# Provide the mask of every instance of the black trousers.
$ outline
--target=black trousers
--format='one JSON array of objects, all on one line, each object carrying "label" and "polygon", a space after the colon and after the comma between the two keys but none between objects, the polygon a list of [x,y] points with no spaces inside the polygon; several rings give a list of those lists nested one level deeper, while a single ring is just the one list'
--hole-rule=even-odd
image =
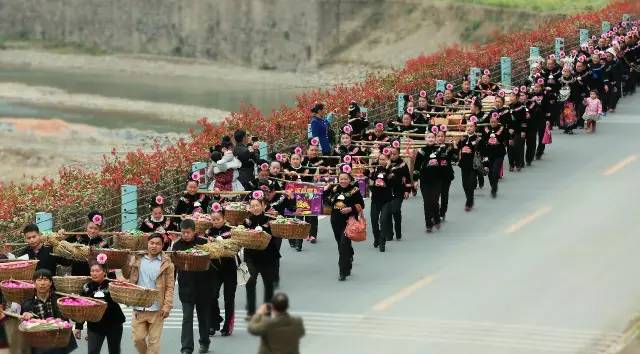
[{"label": "black trousers", "polygon": [[263,281],[264,293],[264,302],[270,302],[274,293],[274,285],[276,270],[276,266],[275,261],[273,264],[259,263],[254,263],[250,261],[246,262],[250,275],[246,285],[247,303],[247,314],[251,315],[255,314],[256,308],[256,288],[258,275],[261,275]]},{"label": "black trousers", "polygon": [[392,225],[392,208],[391,201],[382,202],[380,201],[372,200],[371,205],[370,217],[372,229],[374,237],[374,242],[380,245],[385,245],[387,240],[392,240],[393,236]]},{"label": "black trousers", "polygon": [[[231,264],[223,264],[221,268],[215,273],[213,295],[210,308],[210,327],[216,331],[220,330],[220,324],[224,321],[222,328],[222,330],[229,332],[233,330],[233,324],[235,321],[234,310],[235,312],[235,297],[237,286],[237,273],[235,267],[235,260],[230,261],[234,263],[232,267]],[[220,290],[223,286],[225,318],[223,319],[220,313],[219,298]]]},{"label": "black trousers", "polygon": [[546,121],[543,120],[543,121],[538,124],[537,129],[538,140],[537,144],[536,155],[537,157],[541,157],[544,153],[545,149],[545,145],[541,143],[543,139],[546,126]]},{"label": "black trousers", "polygon": [[534,129],[529,129],[526,133],[525,144],[526,146],[525,159],[528,164],[530,164],[533,160],[536,153],[537,131]]},{"label": "black trousers", "polygon": [[400,195],[393,198],[391,202],[391,212],[393,221],[393,225],[395,236],[398,240],[402,238],[402,205],[404,200],[404,196]]},{"label": "black trousers", "polygon": [[510,167],[524,167],[524,139],[521,138],[520,133],[516,132],[513,138],[513,144],[509,144],[507,147],[508,153],[508,159]]},{"label": "black trousers", "polygon": [[465,193],[466,200],[465,207],[473,207],[474,203],[474,194],[476,186],[477,180],[477,172],[471,167],[461,167],[461,177],[463,189]]},{"label": "black trousers", "polygon": [[[279,284],[280,280],[280,258],[276,259],[275,267],[274,282]],[[279,254],[282,244],[282,239],[280,238],[276,238],[274,239],[274,243],[276,246]]]},{"label": "black trousers", "polygon": [[622,87],[621,89],[621,84],[617,82],[610,82],[610,85],[608,95],[608,107],[615,110],[617,107],[618,102],[621,97]]},{"label": "black trousers", "polygon": [[121,341],[123,330],[122,324],[121,325],[111,327],[108,332],[104,333],[100,332],[96,332],[89,330],[87,331],[88,341],[88,354],[100,354],[105,339],[106,337],[108,349],[109,354],[121,354]]},{"label": "black trousers", "polygon": [[181,334],[181,342],[182,346],[181,351],[187,351],[194,352],[193,316],[194,308],[197,315],[198,321],[199,343],[202,345],[209,346],[210,342],[208,331],[209,331],[209,311],[210,313],[209,301],[204,299],[195,303],[186,302],[182,302],[182,308],[183,316]]},{"label": "black trousers", "polygon": [[482,188],[484,187],[484,175],[476,171],[477,183],[474,187],[475,189],[475,186],[479,186],[477,187]]},{"label": "black trousers", "polygon": [[500,171],[502,167],[504,159],[504,155],[499,157],[490,158],[488,163],[489,171],[488,176],[492,191],[497,192],[500,174]]},{"label": "black trousers", "polygon": [[347,276],[350,272],[352,268],[352,261],[354,253],[352,246],[351,240],[345,235],[345,231],[347,222],[347,217],[337,212],[333,212],[330,219],[333,232],[338,247],[339,261],[338,259],[339,271],[340,276]]},{"label": "black trousers", "polygon": [[578,119],[577,122],[577,126],[580,127],[584,127],[584,120],[582,117],[584,113],[586,108],[583,103],[581,99],[574,103],[575,111],[576,109],[576,114]]},{"label": "black trousers", "polygon": [[430,229],[436,224],[440,224],[440,212],[438,203],[441,189],[442,181],[440,178],[427,181],[421,180],[420,185],[421,193],[423,197],[423,202],[425,222],[427,228]]},{"label": "black trousers", "polygon": [[[313,216],[296,217],[303,220],[307,222],[311,225],[309,236],[317,238],[318,234],[318,216],[313,215]],[[289,240],[289,242],[292,247],[296,247],[301,248],[304,240],[300,239],[291,239],[293,240]]]},{"label": "black trousers", "polygon": [[440,196],[440,207],[439,214],[441,218],[445,217],[448,210],[449,194],[450,188],[452,181],[452,179],[445,177],[442,181],[441,185]]}]

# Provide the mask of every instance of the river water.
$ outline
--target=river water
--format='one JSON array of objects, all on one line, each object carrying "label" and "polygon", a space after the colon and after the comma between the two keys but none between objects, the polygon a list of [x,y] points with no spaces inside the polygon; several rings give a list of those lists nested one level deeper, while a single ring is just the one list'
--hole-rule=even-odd
[{"label": "river water", "polygon": [[[54,87],[73,93],[78,93],[145,101],[197,106],[232,111],[238,110],[243,103],[249,103],[266,113],[283,104],[293,104],[295,97],[304,89],[298,88],[278,88],[267,82],[238,82],[230,79],[210,81],[189,77],[177,77],[173,76],[116,74],[102,74],[68,71],[57,71],[37,69],[26,67],[8,67],[0,66],[0,82],[14,82],[28,85]],[[127,112],[100,111],[62,106],[48,107],[37,105],[17,103],[0,99],[0,117],[59,118],[70,122],[108,128],[132,128],[165,132],[184,132],[197,125],[195,123],[173,122],[150,115]]]}]

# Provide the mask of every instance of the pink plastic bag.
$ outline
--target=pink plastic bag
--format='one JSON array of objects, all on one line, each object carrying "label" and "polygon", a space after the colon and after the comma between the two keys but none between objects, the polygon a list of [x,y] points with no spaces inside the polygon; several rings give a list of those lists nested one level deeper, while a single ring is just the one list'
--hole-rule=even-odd
[{"label": "pink plastic bag", "polygon": [[542,144],[546,145],[551,144],[552,144],[552,140],[551,123],[547,121],[546,124],[544,133],[542,141]]}]

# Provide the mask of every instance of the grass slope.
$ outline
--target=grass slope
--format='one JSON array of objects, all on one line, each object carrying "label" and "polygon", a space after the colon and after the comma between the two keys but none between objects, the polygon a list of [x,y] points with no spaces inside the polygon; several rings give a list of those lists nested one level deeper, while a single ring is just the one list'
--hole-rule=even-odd
[{"label": "grass slope", "polygon": [[485,5],[503,7],[550,12],[570,12],[587,11],[597,9],[603,7],[611,1],[608,0],[455,0],[461,2]]}]

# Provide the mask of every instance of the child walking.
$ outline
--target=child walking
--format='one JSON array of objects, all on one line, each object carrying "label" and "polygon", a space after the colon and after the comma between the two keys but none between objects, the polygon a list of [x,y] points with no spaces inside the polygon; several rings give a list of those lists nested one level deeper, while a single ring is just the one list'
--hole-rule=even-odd
[{"label": "child walking", "polygon": [[585,112],[583,118],[587,124],[586,131],[588,133],[595,133],[596,129],[596,123],[600,118],[603,112],[602,104],[599,98],[596,90],[591,90],[589,97],[585,98],[584,102],[585,106]]}]

